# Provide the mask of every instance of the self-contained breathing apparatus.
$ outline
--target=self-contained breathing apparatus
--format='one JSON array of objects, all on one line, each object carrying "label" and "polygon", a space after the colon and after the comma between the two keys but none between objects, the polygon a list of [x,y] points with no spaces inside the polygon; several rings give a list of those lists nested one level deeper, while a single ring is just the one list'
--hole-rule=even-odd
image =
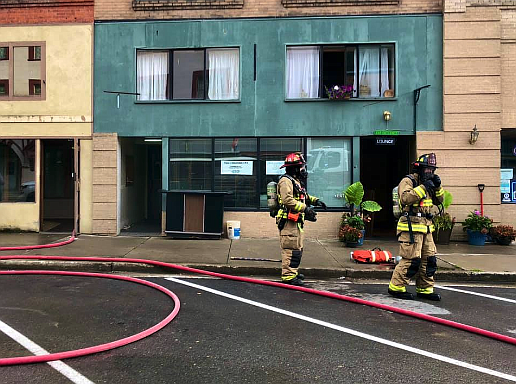
[{"label": "self-contained breathing apparatus", "polygon": [[[267,200],[270,216],[274,218],[276,217],[281,207],[279,200],[277,189],[278,183],[272,181],[267,184]],[[278,227],[281,231],[285,225],[287,220],[300,223],[303,228],[304,222],[300,211],[295,213],[287,209],[287,218],[281,218],[278,222]],[[287,174],[283,174],[279,179],[285,177],[291,181],[296,194],[302,197],[308,197],[305,187],[298,185],[293,177]],[[311,208],[307,207],[305,210],[305,220],[315,222],[317,213]]]},{"label": "self-contained breathing apparatus", "polygon": [[[434,153],[422,155],[413,163],[413,165],[419,176],[421,184],[424,185],[429,196],[432,197],[434,193],[434,188],[436,187],[432,179],[436,178],[439,182],[440,187],[440,178],[433,173],[436,168],[436,157]],[[411,217],[425,217],[430,220],[435,216],[431,213],[414,212],[413,205],[410,205],[408,211],[403,211],[403,207],[400,201],[399,190],[399,185],[392,189],[393,207],[393,213],[395,218],[398,219],[403,216],[406,217],[409,232],[410,244],[414,244],[414,236]],[[414,188],[416,188],[418,183],[411,174],[405,176],[411,180]],[[442,204],[438,206],[439,214],[442,214],[443,210]]]}]

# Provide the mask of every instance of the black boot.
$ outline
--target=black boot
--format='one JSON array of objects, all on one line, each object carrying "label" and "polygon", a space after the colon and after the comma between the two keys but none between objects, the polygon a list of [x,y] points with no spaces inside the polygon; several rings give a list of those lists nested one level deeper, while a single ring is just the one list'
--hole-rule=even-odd
[{"label": "black boot", "polygon": [[282,281],[282,283],[290,285],[299,286],[304,286],[304,281],[297,276],[296,277],[290,280],[286,280]]},{"label": "black boot", "polygon": [[441,297],[440,294],[436,293],[417,293],[417,297],[420,298],[433,301],[441,301]]},{"label": "black boot", "polygon": [[409,292],[401,292],[395,291],[388,289],[388,293],[393,296],[400,299],[407,300],[413,300],[414,298],[413,294]]},{"label": "black boot", "polygon": [[301,273],[298,273],[297,278],[302,279],[300,280],[304,280],[305,279],[305,275]]}]

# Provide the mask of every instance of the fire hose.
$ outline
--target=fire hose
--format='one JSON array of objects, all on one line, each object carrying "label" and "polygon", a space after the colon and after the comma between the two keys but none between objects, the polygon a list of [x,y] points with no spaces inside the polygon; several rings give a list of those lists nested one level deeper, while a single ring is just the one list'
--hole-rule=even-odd
[{"label": "fire hose", "polygon": [[[387,305],[349,296],[297,286],[288,285],[283,283],[230,275],[198,269],[180,265],[151,260],[126,258],[82,257],[26,255],[9,255],[7,256],[0,256],[0,260],[11,260],[15,259],[38,260],[79,261],[104,262],[138,263],[173,269],[179,271],[205,275],[230,280],[289,289],[331,298],[368,306],[408,316],[476,334],[514,345],[516,345],[516,338],[504,335],[465,324]],[[5,271],[0,274],[59,274],[79,276],[89,276],[111,278],[136,282],[156,288],[173,298],[175,305],[174,311],[158,324],[148,330],[133,336],[110,343],[78,350],[38,356],[32,356],[0,359],[0,365],[26,364],[37,362],[45,362],[86,355],[113,349],[141,339],[153,333],[167,325],[177,314],[179,310],[179,301],[176,296],[165,288],[153,283],[138,279],[113,275],[93,273],[44,271]],[[27,249],[24,247],[10,247],[10,249]],[[55,242],[53,246],[65,245]]]}]

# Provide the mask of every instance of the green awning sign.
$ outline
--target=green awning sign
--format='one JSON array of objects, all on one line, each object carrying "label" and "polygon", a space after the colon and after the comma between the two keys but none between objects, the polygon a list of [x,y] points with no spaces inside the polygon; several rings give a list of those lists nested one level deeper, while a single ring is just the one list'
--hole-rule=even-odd
[{"label": "green awning sign", "polygon": [[374,130],[374,135],[383,136],[395,136],[399,135],[400,131],[394,130],[376,130],[375,132]]}]

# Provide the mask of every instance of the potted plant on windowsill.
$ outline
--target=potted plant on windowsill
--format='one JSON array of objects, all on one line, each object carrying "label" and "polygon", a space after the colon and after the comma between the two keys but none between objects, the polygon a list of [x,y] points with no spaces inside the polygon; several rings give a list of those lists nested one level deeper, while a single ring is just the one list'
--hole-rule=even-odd
[{"label": "potted plant on windowsill", "polygon": [[336,85],[329,87],[325,86],[325,90],[330,100],[348,100],[352,97],[353,91],[353,86],[351,85],[345,86],[347,85]]},{"label": "potted plant on windowsill", "polygon": [[516,232],[512,226],[508,225],[498,225],[491,228],[490,233],[491,238],[499,245],[510,245],[512,241],[516,240]]},{"label": "potted plant on windowsill", "polygon": [[432,220],[434,225],[435,230],[433,234],[434,243],[442,245],[448,245],[450,241],[451,234],[457,218],[451,216],[448,212],[444,212],[451,204],[453,200],[451,193],[445,189],[444,194],[444,198],[442,206],[442,210],[439,214],[434,216]]},{"label": "potted plant on windowsill", "polygon": [[492,227],[493,220],[487,217],[482,215],[477,209],[469,214],[463,223],[461,223],[463,227],[463,231],[466,231],[468,235],[468,243],[471,245],[484,245],[487,235]]},{"label": "potted plant on windowsill", "polygon": [[347,247],[356,247],[360,245],[359,240],[363,237],[361,231],[349,225],[345,225],[340,228],[339,233],[339,240],[343,242],[344,242]]}]

